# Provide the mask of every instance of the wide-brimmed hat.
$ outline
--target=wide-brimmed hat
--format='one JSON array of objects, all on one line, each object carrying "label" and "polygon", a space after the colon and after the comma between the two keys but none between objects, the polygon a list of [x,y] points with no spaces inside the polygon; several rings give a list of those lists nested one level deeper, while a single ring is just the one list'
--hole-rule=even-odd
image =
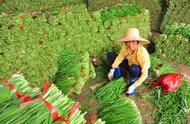
[{"label": "wide-brimmed hat", "polygon": [[129,28],[127,32],[124,36],[124,37],[118,40],[118,42],[124,43],[130,41],[140,41],[138,42],[144,45],[145,44],[149,44],[150,42],[150,41],[145,39],[141,37],[140,36],[139,30],[136,28]]}]

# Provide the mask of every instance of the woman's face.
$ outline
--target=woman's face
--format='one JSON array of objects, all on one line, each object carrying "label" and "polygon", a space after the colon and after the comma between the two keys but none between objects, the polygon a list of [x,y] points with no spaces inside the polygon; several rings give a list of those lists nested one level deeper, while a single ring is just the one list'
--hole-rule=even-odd
[{"label": "woman's face", "polygon": [[137,41],[130,41],[126,42],[126,44],[130,50],[135,51],[138,47],[139,42]]}]

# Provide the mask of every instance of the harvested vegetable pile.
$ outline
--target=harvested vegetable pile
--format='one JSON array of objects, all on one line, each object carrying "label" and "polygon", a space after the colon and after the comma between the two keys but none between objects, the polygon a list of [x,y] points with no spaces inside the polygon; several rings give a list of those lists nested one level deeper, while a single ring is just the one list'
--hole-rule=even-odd
[{"label": "harvested vegetable pile", "polygon": [[[120,38],[126,33],[127,29],[131,27],[135,27],[139,29],[141,33],[141,37],[142,36],[148,39],[150,35],[150,28],[149,15],[150,17],[148,10],[144,9],[134,5],[133,6],[119,5],[121,6],[117,6],[103,9],[103,10],[96,11],[92,13],[93,16],[96,21],[96,22],[100,22],[103,27],[105,31],[104,34],[106,34],[109,39],[110,40],[114,42]],[[139,19],[144,20],[140,22],[139,23]],[[115,44],[113,49],[115,49],[115,46],[118,46],[116,45]],[[144,25],[141,26],[142,22]]]},{"label": "harvested vegetable pile", "polygon": [[[117,0],[119,1],[113,0],[95,0],[97,1],[92,0],[88,0],[88,6],[89,4],[88,8],[91,12],[92,11],[108,8],[109,8],[121,5],[124,6],[124,5],[127,6],[136,6],[136,7],[148,9],[150,13],[150,17],[151,29],[157,31],[158,31],[160,27],[161,19],[162,6],[164,2],[165,1],[159,0],[145,0],[141,1],[137,0]],[[118,13],[122,12],[122,10],[119,12]]]},{"label": "harvested vegetable pile", "polygon": [[[84,118],[84,114],[85,116],[86,112],[82,113],[79,109],[80,108],[80,104],[79,102],[75,102],[66,95],[63,95],[61,91],[53,84],[51,84],[47,82],[45,83],[42,91],[39,90],[39,88],[34,88],[30,87],[22,74],[21,75],[19,71],[17,71],[7,80],[2,81],[0,89],[1,94],[0,97],[1,101],[0,102],[0,122],[6,124],[24,124],[28,123],[29,124],[33,123],[37,124],[46,123],[50,123],[48,124],[54,123],[81,124],[85,124],[86,120]],[[100,119],[95,118],[93,121],[96,124],[105,124],[105,122]]]}]

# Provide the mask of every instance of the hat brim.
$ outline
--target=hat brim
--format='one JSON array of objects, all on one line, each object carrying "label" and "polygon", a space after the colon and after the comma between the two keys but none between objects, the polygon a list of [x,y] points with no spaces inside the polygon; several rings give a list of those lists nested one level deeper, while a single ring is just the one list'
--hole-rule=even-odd
[{"label": "hat brim", "polygon": [[150,42],[150,41],[140,37],[138,38],[133,39],[129,39],[124,37],[124,38],[119,39],[118,41],[119,43],[123,43],[131,41],[139,41],[139,43],[145,45],[145,44],[149,44]]}]

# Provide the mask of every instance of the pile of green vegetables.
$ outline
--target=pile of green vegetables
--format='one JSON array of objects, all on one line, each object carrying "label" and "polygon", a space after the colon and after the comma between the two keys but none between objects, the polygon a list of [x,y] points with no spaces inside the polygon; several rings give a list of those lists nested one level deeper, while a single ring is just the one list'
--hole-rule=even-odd
[{"label": "pile of green vegetables", "polygon": [[111,124],[141,124],[142,122],[141,115],[136,105],[133,100],[130,99],[125,96],[120,96],[113,104],[109,104],[109,105],[101,109],[99,115],[100,116],[102,120],[106,121],[106,123]]},{"label": "pile of green vegetables", "polygon": [[[8,75],[14,70],[19,69],[28,76],[28,80],[31,82],[39,83],[43,80],[51,80],[55,74],[57,70],[57,63],[59,55],[61,51],[70,52],[77,52],[82,50],[87,51],[87,50],[94,54],[101,53],[103,48],[108,44],[109,40],[103,35],[95,34],[96,36],[91,37],[91,30],[95,29],[97,24],[91,19],[84,5],[78,5],[74,6],[65,7],[64,13],[60,12],[56,15],[40,15],[36,18],[32,18],[28,13],[21,13],[16,16],[12,16],[6,15],[0,18],[1,27],[0,28],[0,36],[2,40],[0,48],[0,52],[1,66],[2,71],[0,77],[0,79],[4,79]],[[94,46],[101,46],[98,48]],[[36,74],[40,76],[36,77]],[[81,32],[80,34],[77,32]]]},{"label": "pile of green vegetables", "polygon": [[[135,27],[139,29],[141,33],[142,36],[148,39],[149,39],[150,33],[149,11],[145,9],[140,9],[139,7],[135,6],[118,6],[107,9],[96,11],[95,10],[92,14],[94,19],[102,25],[105,31],[104,34],[108,37],[110,41],[114,42],[121,38],[127,32],[128,28]],[[113,48],[114,50],[118,50],[118,48]],[[142,21],[138,22],[140,21],[138,20],[144,20]],[[114,46],[118,46],[117,44]]]},{"label": "pile of green vegetables", "polygon": [[184,123],[188,123],[188,118],[190,103],[189,105],[190,98],[189,94],[190,90],[190,87],[187,81],[184,79],[182,83],[182,85],[178,91],[173,93],[168,93],[167,95],[162,92],[162,89],[158,88],[159,89],[151,89],[149,94],[148,97],[152,102],[154,106],[155,104],[155,110],[154,108],[153,112],[156,116],[156,122],[158,123],[171,124],[169,123],[175,124]]},{"label": "pile of green vegetables", "polygon": [[[86,112],[82,113],[79,109],[80,108],[80,104],[79,102],[75,102],[66,95],[63,95],[61,91],[53,84],[46,82],[42,91],[40,92],[39,88],[33,88],[29,87],[27,82],[24,78],[22,74],[14,74],[8,81],[16,88],[19,93],[26,93],[23,95],[30,95],[31,99],[26,101],[16,98],[16,95],[15,90],[9,90],[12,88],[7,87],[2,84],[1,85],[0,91],[2,92],[0,98],[1,96],[0,109],[0,122],[6,124],[11,124],[9,123],[15,124],[19,123],[20,124],[24,124],[28,123],[29,124],[33,123],[37,124],[46,123],[52,124],[50,123],[60,124],[58,123],[77,124],[86,124],[86,120],[84,118],[84,114],[85,116]],[[95,124],[105,124],[104,120],[103,122],[100,118],[94,121]]]},{"label": "pile of green vegetables", "polygon": [[97,89],[93,92],[91,96],[96,99],[99,105],[100,109],[102,109],[102,108],[114,103],[125,90],[126,86],[126,84],[124,80],[124,78],[120,78],[120,79],[109,81],[111,82],[106,83],[106,85]]},{"label": "pile of green vegetables", "polygon": [[[84,120],[84,114],[81,114],[80,110],[78,110],[79,104],[80,103],[75,103],[66,96],[63,96],[61,91],[53,84],[51,84],[51,85],[43,94],[41,99],[34,101],[36,100],[31,101],[31,103],[30,103],[25,106],[18,107],[18,104],[14,105],[12,103],[12,106],[5,109],[0,113],[0,122],[5,123],[3,124],[10,123],[34,123],[38,124],[46,122],[47,123],[56,123],[60,121],[53,121],[51,113],[46,102],[47,102],[53,106],[55,108],[59,115],[59,117],[63,117],[67,119],[69,119],[70,123],[75,124],[83,124],[87,121]],[[74,107],[72,111],[72,106],[74,106],[75,104],[75,109]],[[72,115],[68,115],[70,114],[71,111],[72,113]]]},{"label": "pile of green vegetables", "polygon": [[[33,82],[37,83],[41,85],[41,80],[52,80],[57,70],[57,62],[59,58],[59,54],[63,51],[66,52],[70,52],[89,51],[91,55],[95,55],[99,58],[104,59],[108,51],[112,51],[113,46],[119,46],[113,43],[114,40],[122,36],[127,29],[132,25],[139,28],[142,32],[142,36],[146,36],[149,35],[149,16],[147,12],[140,14],[127,16],[120,25],[115,25],[109,29],[105,29],[99,15],[95,14],[97,16],[96,20],[89,14],[85,5],[81,4],[76,4],[78,5],[64,6],[63,5],[64,11],[56,11],[57,14],[43,13],[39,13],[39,16],[34,17],[29,14],[24,12],[14,16],[10,15],[2,15],[0,18],[0,39],[2,39],[0,43],[0,59],[2,60],[0,63],[0,79],[5,79],[7,75],[11,75],[11,71],[12,72],[17,69],[21,70],[26,75],[29,82]],[[134,20],[130,23],[125,23],[128,22],[127,17],[131,20]],[[117,30],[116,26],[117,27],[122,27],[122,30]],[[119,34],[113,34],[117,32],[123,32]],[[139,19],[143,20],[139,24]],[[108,34],[104,33],[110,30]],[[112,38],[111,42],[109,38]]]}]

